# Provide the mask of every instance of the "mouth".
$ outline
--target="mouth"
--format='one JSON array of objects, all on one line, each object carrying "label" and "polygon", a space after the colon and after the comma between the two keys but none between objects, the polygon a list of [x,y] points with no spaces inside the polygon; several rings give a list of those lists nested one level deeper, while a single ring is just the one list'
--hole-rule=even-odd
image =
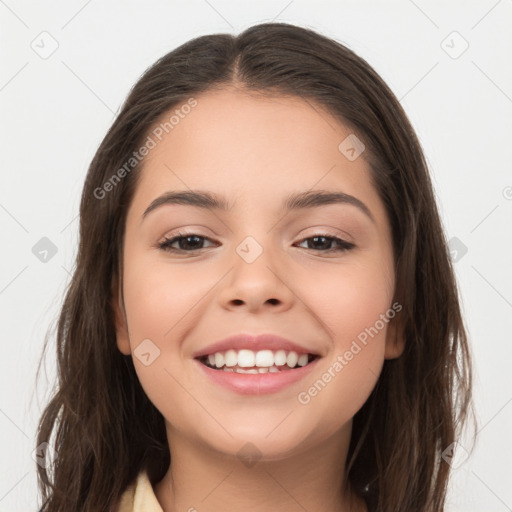
[{"label": "mouth", "polygon": [[291,350],[261,350],[255,351],[247,349],[236,350],[230,349],[230,350],[217,352],[195,358],[202,364],[208,368],[222,372],[230,372],[242,374],[261,374],[270,373],[287,372],[304,367],[310,364],[320,356],[309,353],[301,353]]}]

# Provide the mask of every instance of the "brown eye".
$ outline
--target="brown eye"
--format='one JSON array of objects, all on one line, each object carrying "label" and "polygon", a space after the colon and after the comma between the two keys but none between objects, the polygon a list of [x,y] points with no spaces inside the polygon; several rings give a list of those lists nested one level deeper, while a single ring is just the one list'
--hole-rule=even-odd
[{"label": "brown eye", "polygon": [[[311,241],[310,247],[305,247],[314,251],[327,252],[340,252],[347,251],[355,247],[355,245],[351,243],[341,239],[337,237],[319,234],[314,236],[303,239],[300,243]],[[335,248],[331,247],[334,243]]]},{"label": "brown eye", "polygon": [[[158,245],[160,249],[171,252],[177,252],[181,251],[186,252],[191,252],[206,248],[202,246],[206,240],[210,240],[209,238],[205,237],[195,234],[177,234],[179,235],[169,238],[167,238],[162,242]],[[176,243],[178,247],[173,247]]]}]

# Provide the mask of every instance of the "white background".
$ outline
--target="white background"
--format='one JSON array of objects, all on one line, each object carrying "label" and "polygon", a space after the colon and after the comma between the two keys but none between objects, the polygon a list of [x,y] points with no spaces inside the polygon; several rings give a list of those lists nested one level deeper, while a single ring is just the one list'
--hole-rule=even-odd
[{"label": "white background", "polygon": [[[73,262],[77,240],[79,198],[88,164],[124,98],[141,73],[159,57],[193,37],[211,33],[238,33],[256,23],[275,20],[306,26],[346,44],[374,67],[400,99],[418,134],[430,166],[447,237],[457,237],[468,249],[456,266],[475,365],[475,402],[480,431],[473,455],[453,472],[447,511],[504,511],[512,509],[512,387],[510,378],[512,310],[512,0],[446,3],[439,1],[291,1],[237,2],[229,0],[156,1],[29,1],[1,0],[0,150],[0,220],[2,244],[0,274],[1,347],[0,426],[0,512],[37,510],[36,475],[34,456],[36,424],[52,390],[55,365],[53,343],[36,390],[35,374],[47,329],[55,321]],[[40,238],[47,237],[58,247],[56,255],[44,264],[31,251]],[[57,50],[45,60],[30,46],[51,48],[52,38],[59,44]],[[470,45],[459,57],[453,58],[465,47],[462,38]]]}]

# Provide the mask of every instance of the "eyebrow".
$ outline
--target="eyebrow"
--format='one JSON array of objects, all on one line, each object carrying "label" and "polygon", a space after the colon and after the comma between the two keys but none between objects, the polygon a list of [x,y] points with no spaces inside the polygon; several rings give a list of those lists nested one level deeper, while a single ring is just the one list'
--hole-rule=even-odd
[{"label": "eyebrow", "polygon": [[[345,204],[355,206],[367,216],[375,223],[375,219],[370,210],[362,201],[353,196],[341,192],[337,192],[321,190],[310,191],[290,194],[283,203],[283,208],[288,211],[320,207],[325,205],[338,204]],[[190,191],[169,191],[165,193],[153,200],[143,213],[141,222],[152,211],[163,205],[167,205],[171,204],[192,206],[210,210],[216,210],[229,211],[232,207],[225,198],[210,192],[188,190]]]}]

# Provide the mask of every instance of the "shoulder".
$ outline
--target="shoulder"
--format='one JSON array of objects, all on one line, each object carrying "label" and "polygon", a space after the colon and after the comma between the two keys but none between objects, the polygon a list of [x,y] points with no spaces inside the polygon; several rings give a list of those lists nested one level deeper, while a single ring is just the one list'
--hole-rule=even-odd
[{"label": "shoulder", "polygon": [[115,512],[164,512],[157,499],[150,481],[146,473],[143,469],[138,475],[136,479],[124,492],[121,497],[118,507]]}]

